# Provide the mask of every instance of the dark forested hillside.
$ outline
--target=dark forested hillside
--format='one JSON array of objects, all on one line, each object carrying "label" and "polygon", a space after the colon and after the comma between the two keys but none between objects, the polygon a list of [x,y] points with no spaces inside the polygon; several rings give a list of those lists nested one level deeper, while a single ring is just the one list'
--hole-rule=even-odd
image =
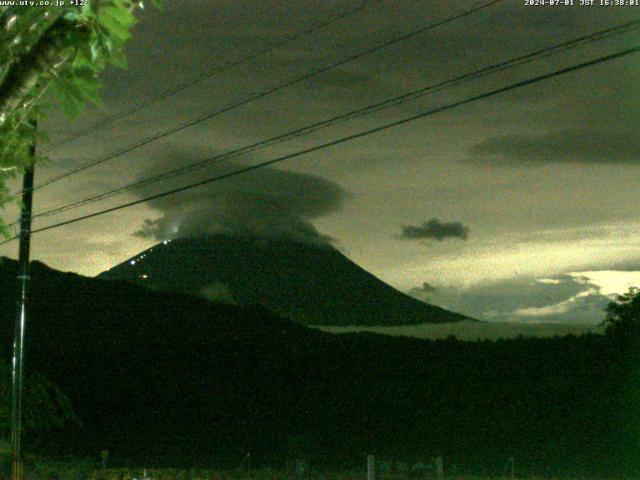
[{"label": "dark forested hillside", "polygon": [[[282,465],[291,455],[308,455],[316,464],[351,465],[361,461],[365,451],[396,458],[431,458],[439,454],[466,471],[485,471],[500,474],[508,456],[516,457],[520,471],[583,474],[633,472],[638,467],[640,430],[638,355],[612,338],[596,336],[512,340],[493,342],[426,341],[369,334],[330,335],[289,322],[262,309],[215,304],[186,295],[151,291],[136,285],[60,273],[34,262],[31,314],[27,328],[26,365],[56,383],[69,396],[84,427],[27,438],[26,449],[94,456],[103,448],[109,449],[113,462],[143,465],[237,465],[248,451],[254,461]],[[13,328],[15,262],[0,262],[0,299],[2,347],[8,360]]]}]

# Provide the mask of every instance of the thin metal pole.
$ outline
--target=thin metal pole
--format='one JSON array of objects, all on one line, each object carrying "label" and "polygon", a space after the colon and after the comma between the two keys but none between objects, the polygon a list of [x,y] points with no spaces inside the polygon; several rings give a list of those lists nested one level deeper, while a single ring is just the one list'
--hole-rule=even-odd
[{"label": "thin metal pole", "polygon": [[23,179],[21,216],[20,223],[20,238],[17,281],[18,285],[18,292],[17,311],[14,336],[12,367],[12,409],[11,436],[13,457],[12,462],[12,480],[23,480],[24,476],[21,447],[22,423],[23,369],[25,328],[27,316],[27,304],[29,281],[29,261],[33,195],[34,176],[35,142],[30,149],[31,162],[25,169]]},{"label": "thin metal pole", "polygon": [[367,455],[367,480],[376,480],[376,459],[374,455]]}]

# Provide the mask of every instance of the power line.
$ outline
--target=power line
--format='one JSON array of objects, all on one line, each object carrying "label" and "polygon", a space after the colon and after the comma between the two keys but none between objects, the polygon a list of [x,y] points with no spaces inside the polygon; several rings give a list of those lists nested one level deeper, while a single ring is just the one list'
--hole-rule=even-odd
[{"label": "power line", "polygon": [[[140,204],[149,201],[185,191],[272,165],[357,139],[411,122],[434,114],[453,109],[466,104],[474,102],[549,79],[629,55],[640,52],[640,46],[637,46],[555,71],[518,82],[452,103],[367,130],[340,138],[332,141],[273,159],[239,169],[157,194],[85,215],[37,229],[31,230],[34,234],[75,223]],[[0,243],[2,245],[18,238],[14,237]]]},{"label": "power line", "polygon": [[404,34],[326,66],[312,70],[304,74],[250,96],[238,102],[221,108],[213,112],[203,115],[158,134],[154,135],[134,144],[117,151],[107,156],[80,166],[67,172],[53,177],[35,186],[34,191],[76,174],[131,152],[141,147],[175,133],[250,103],[285,88],[304,81],[340,66],[420,34],[437,27],[468,16],[505,0],[491,0],[459,13],[431,23],[411,32]]},{"label": "power line", "polygon": [[[340,13],[331,16],[328,20],[318,23],[296,33],[237,60],[227,62],[210,70],[204,74],[194,79],[177,85],[156,96],[146,99],[128,109],[108,117],[86,129],[69,136],[47,149],[44,153],[48,153],[117,121],[127,117],[149,106],[172,96],[213,77],[218,74],[254,60],[277,49],[287,45],[350,16],[366,9],[368,3],[379,3],[384,0],[364,0],[357,6]],[[226,48],[225,53],[240,46],[240,42]]]},{"label": "power line", "polygon": [[180,175],[194,171],[208,164],[215,163],[232,158],[308,134],[336,124],[408,102],[429,94],[459,85],[463,83],[481,78],[487,75],[539,60],[583,45],[636,30],[640,27],[640,20],[635,20],[586,35],[549,47],[542,49],[499,63],[434,84],[397,96],[387,100],[305,126],[225,153],[134,182],[112,190],[93,195],[77,201],[37,213],[33,217],[50,216],[97,202],[134,189],[150,185]]}]

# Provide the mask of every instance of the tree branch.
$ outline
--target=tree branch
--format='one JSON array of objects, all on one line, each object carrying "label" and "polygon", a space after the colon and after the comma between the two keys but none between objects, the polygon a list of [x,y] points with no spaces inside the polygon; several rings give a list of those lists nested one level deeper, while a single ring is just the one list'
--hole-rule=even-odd
[{"label": "tree branch", "polygon": [[1,128],[13,112],[22,106],[29,94],[37,85],[43,74],[50,73],[56,75],[71,57],[70,53],[65,53],[65,46],[64,38],[70,27],[70,23],[61,17],[52,24],[28,53],[12,66],[0,88],[0,126]]},{"label": "tree branch", "polygon": [[[20,13],[21,7],[5,8],[9,9],[5,12],[0,12],[0,25],[5,25],[5,31],[1,41],[9,41],[11,36],[11,30],[15,30],[13,40],[23,47],[23,52],[17,56],[10,45],[2,49],[4,56],[0,56],[0,60],[2,64],[0,75],[0,86],[4,81],[6,76],[12,65],[22,57],[28,54],[33,47],[52,25],[56,21],[62,16],[63,12],[59,11],[46,10],[34,18],[30,26],[24,25],[22,32],[14,25],[19,23],[19,18],[28,17],[25,13]],[[13,27],[7,27],[13,23]]]}]

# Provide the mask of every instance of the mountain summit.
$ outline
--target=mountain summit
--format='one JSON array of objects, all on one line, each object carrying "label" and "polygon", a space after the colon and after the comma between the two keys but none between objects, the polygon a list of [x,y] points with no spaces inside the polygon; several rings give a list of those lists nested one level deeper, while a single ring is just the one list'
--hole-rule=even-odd
[{"label": "mountain summit", "polygon": [[100,274],[99,278],[131,281],[156,289],[179,291],[219,301],[249,305],[261,305],[280,315],[305,325],[405,325],[425,323],[439,323],[469,320],[464,316],[418,301],[396,290],[355,264],[333,247],[302,244],[290,241],[241,238],[221,235],[199,240],[181,239],[163,242]]}]

